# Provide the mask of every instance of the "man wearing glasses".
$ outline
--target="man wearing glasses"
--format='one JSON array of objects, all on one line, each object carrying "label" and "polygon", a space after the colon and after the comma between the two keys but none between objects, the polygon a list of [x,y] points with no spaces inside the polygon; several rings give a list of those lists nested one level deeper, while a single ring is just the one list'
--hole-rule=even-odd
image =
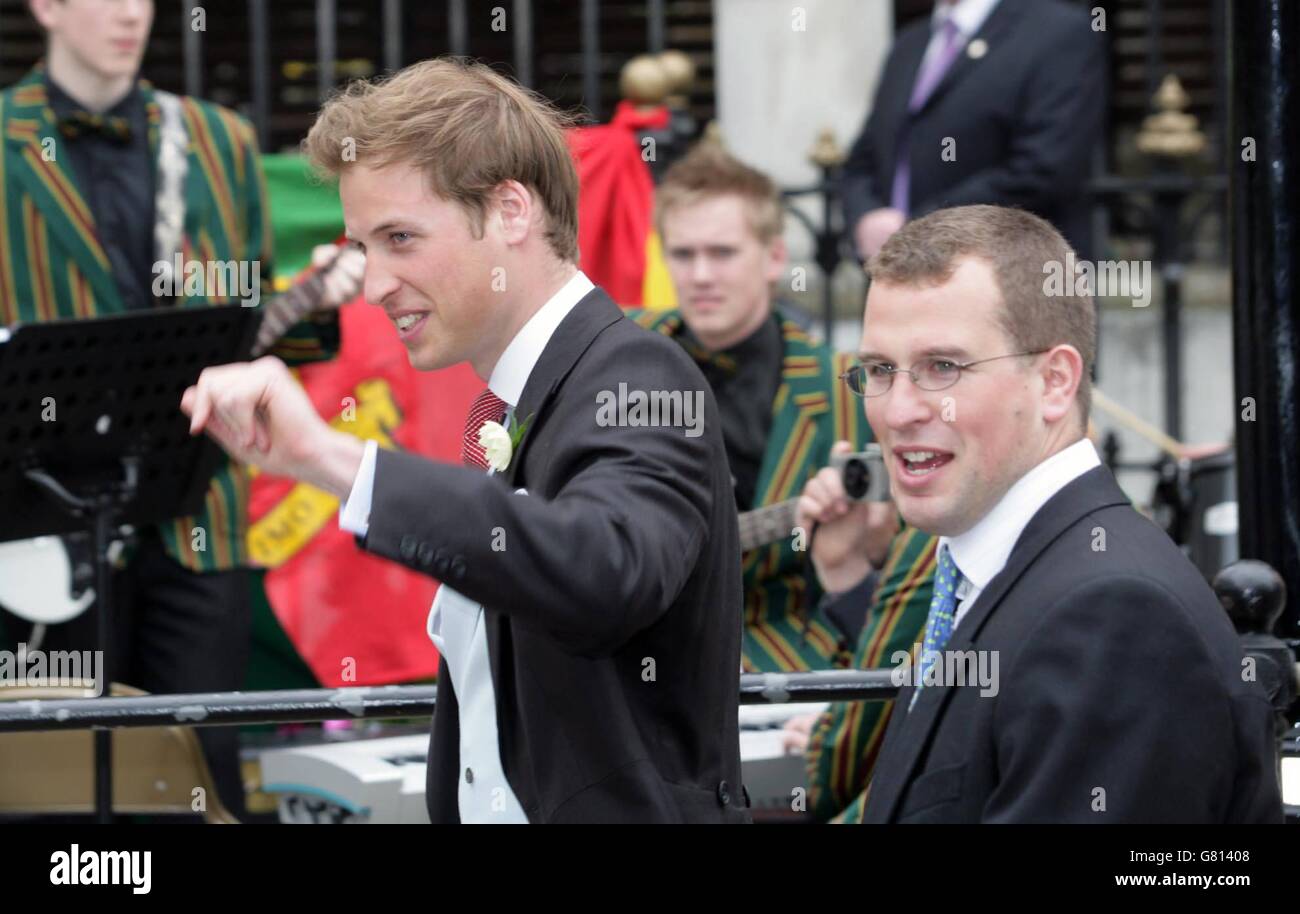
[{"label": "man wearing glasses", "polygon": [[[903,227],[872,261],[860,364],[845,373],[885,454],[893,497],[906,522],[939,537],[938,569],[922,642],[912,658],[892,658],[902,685],[864,806],[866,822],[1281,822],[1269,707],[1262,690],[1242,678],[1242,656],[1232,627],[1202,577],[1163,532],[1135,512],[1085,436],[1095,344],[1094,303],[1087,296],[1048,296],[1042,283],[1046,264],[1064,263],[1070,247],[1046,221],[1022,211],[987,205],[940,210]],[[843,542],[857,535],[841,515],[841,499],[815,487],[805,489],[800,516],[819,525],[811,550],[819,573],[830,570]]]}]

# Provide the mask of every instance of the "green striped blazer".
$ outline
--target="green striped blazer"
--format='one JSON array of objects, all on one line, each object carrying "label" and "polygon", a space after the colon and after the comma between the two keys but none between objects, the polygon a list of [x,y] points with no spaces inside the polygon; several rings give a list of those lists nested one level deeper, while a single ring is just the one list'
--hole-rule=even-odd
[{"label": "green striped blazer", "polygon": [[[808,793],[807,811],[820,820],[860,823],[865,806],[866,791],[894,705],[890,702],[833,702],[813,728],[806,754]],[[911,651],[922,636],[932,594],[937,538],[905,525],[896,536],[880,572],[879,581],[852,659],[854,669],[890,668],[895,651]]]},{"label": "green striped blazer", "polygon": [[[807,480],[827,464],[831,447],[836,440],[848,440],[858,447],[872,439],[861,404],[837,377],[850,366],[851,356],[834,353],[827,347],[812,340],[804,330],[778,312],[784,346],[781,382],[773,404],[773,420],[757,483],[754,508],[798,497]],[[746,672],[771,672],[843,667],[850,662],[853,647],[818,607],[822,594],[805,552],[794,548],[793,537],[748,551],[742,555],[745,605],[742,658]],[[684,322],[679,310],[633,312],[630,316],[641,325],[677,339]]]},{"label": "green striped blazer", "polygon": [[[48,103],[43,65],[39,64],[19,82],[0,93],[0,121],[3,137],[0,171],[0,325],[120,314],[124,308],[88,206],[71,170],[57,152],[62,139]],[[272,294],[271,231],[255,137],[249,123],[228,109],[185,96],[181,101],[188,141],[185,219],[182,252],[185,261],[259,261],[263,304]],[[194,571],[227,569],[244,563],[248,473],[227,461],[212,479],[201,514],[161,524],[160,531],[168,554]],[[339,342],[336,313],[293,327],[275,351],[291,363],[330,357]],[[151,86],[143,79],[139,84],[148,115],[150,151],[156,157],[161,112]],[[235,303],[236,299],[184,297],[177,300],[183,308]]]}]

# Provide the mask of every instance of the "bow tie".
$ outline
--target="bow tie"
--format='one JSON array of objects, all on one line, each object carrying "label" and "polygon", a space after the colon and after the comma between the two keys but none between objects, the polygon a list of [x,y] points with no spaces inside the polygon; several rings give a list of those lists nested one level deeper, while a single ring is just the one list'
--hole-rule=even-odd
[{"label": "bow tie", "polygon": [[116,143],[125,144],[131,140],[131,125],[126,117],[91,113],[78,110],[59,118],[58,128],[65,137],[71,139],[87,135],[98,135]]},{"label": "bow tie", "polygon": [[738,366],[734,357],[725,353],[717,353],[709,351],[687,339],[679,339],[681,345],[707,375],[711,370],[725,376],[735,376]]}]

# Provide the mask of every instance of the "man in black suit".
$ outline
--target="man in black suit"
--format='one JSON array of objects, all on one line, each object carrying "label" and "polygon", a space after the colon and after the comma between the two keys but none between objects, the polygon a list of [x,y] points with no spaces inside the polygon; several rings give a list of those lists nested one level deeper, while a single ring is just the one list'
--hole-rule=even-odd
[{"label": "man in black suit", "polygon": [[390,315],[415,367],[430,370],[466,360],[489,385],[470,410],[463,451],[467,469],[382,450],[328,428],[276,359],[209,369],[185,395],[182,407],[230,452],[276,473],[300,478],[346,500],[339,523],[362,537],[364,548],[443,580],[427,626],[440,651],[439,692],[429,756],[427,804],[433,822],[745,822],[749,817],[740,775],[737,719],[741,589],[737,525],[716,404],[693,361],[669,340],[638,328],[576,268],[576,177],[557,114],[533,96],[482,65],[436,60],[417,64],[379,84],[357,84],[323,109],[304,146],[316,168],[338,176],[348,235],[366,249],[365,297]]},{"label": "man in black suit", "polygon": [[900,30],[884,66],[869,116],[845,163],[843,188],[846,223],[861,258],[869,259],[903,222],[940,208],[981,203],[1023,207],[1055,224],[1082,257],[1088,257],[1088,211],[1081,198],[1093,149],[1100,136],[1107,93],[1104,42],[1085,9],[1057,0],[938,0],[932,17]]},{"label": "man in black suit", "polygon": [[[867,796],[865,822],[1281,822],[1281,810],[1269,700],[1243,673],[1242,655],[1232,625],[1198,571],[1160,530],[1134,510],[1085,436],[1090,394],[1088,369],[1095,352],[1094,303],[1086,296],[1048,296],[1043,285],[1044,265],[1064,263],[1070,248],[1047,222],[1022,210],[974,205],[939,211],[904,225],[872,261],[860,365],[845,378],[864,397],[867,417],[884,450],[893,496],[905,521],[940,538],[934,592],[919,652],[891,658],[901,688]],[[805,523],[820,522],[812,547],[819,569],[857,535],[840,510],[843,496],[829,497],[811,484],[800,504]]]}]

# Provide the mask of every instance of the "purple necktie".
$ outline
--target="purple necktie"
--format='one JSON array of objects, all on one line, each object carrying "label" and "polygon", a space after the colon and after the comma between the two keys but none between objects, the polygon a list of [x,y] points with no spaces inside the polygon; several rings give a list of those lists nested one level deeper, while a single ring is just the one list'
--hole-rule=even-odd
[{"label": "purple necktie", "polygon": [[[963,44],[961,31],[950,16],[943,23],[943,42],[939,51],[924,64],[918,74],[908,105],[909,115],[919,111],[957,58]],[[891,206],[907,214],[909,209],[910,181],[910,145],[906,126],[899,143],[891,195]]]}]

